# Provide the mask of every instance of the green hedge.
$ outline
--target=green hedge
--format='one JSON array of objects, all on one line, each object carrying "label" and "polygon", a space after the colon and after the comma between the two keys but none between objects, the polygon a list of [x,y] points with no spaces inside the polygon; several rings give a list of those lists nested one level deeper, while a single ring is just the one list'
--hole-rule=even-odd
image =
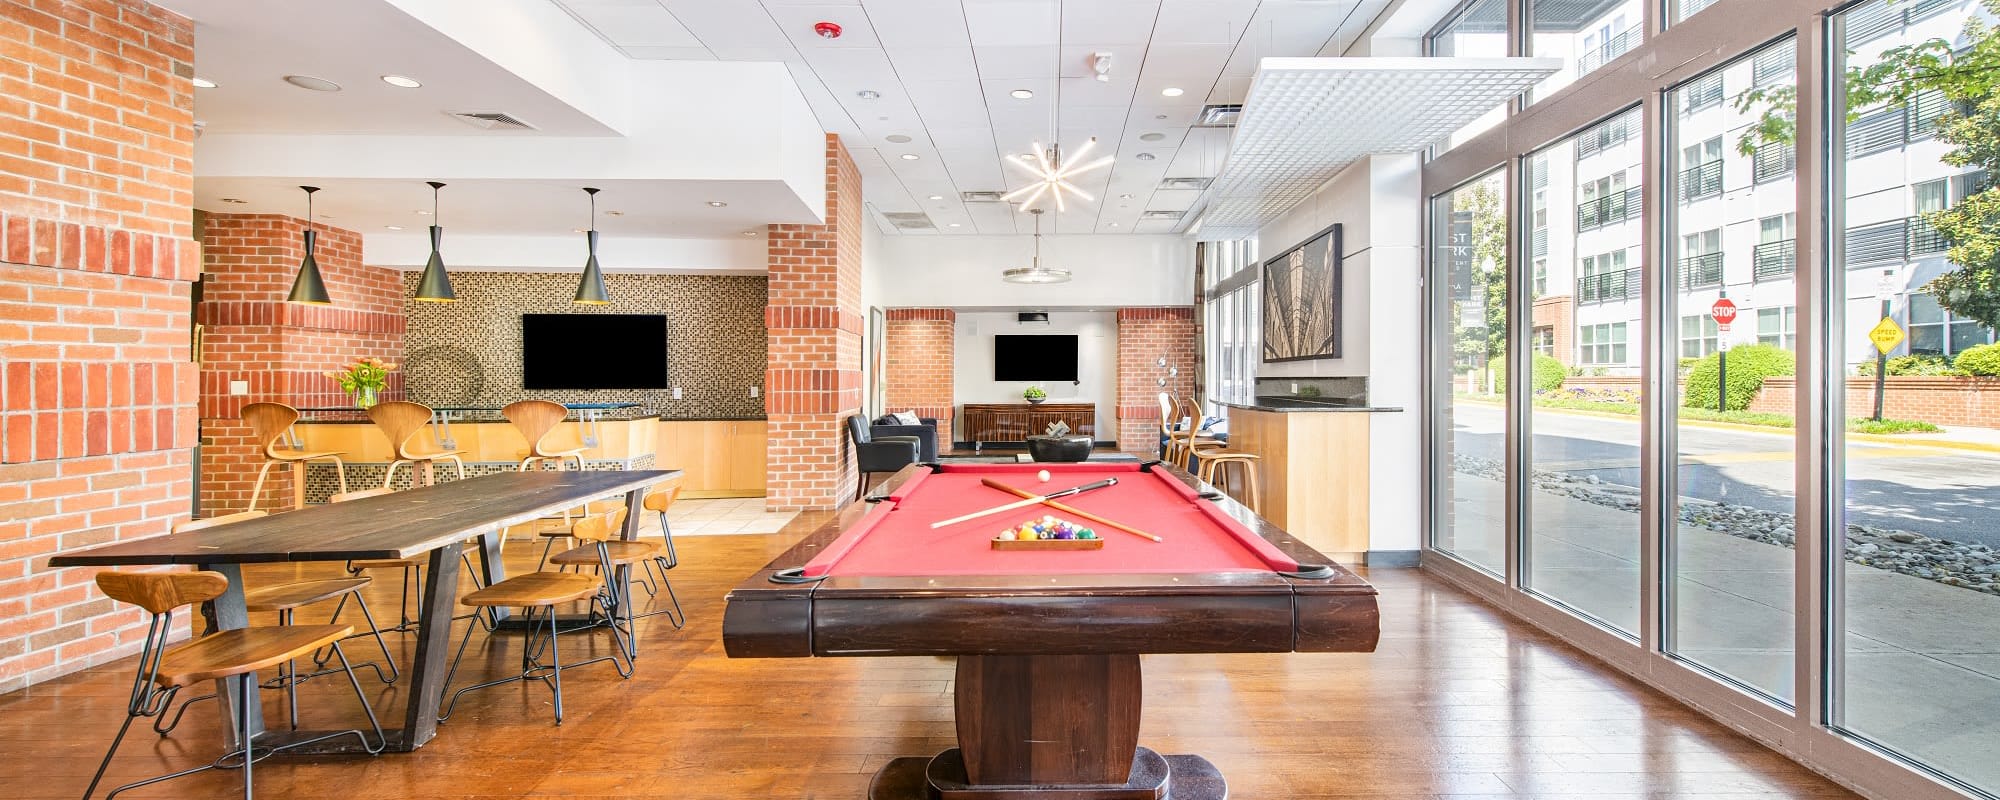
[{"label": "green hedge", "polygon": [[1970,375],[1983,376],[2000,376],[2000,343],[1972,347],[1961,352],[1953,363],[1954,369]]},{"label": "green hedge", "polygon": [[[1940,355],[1921,354],[1892,357],[1886,360],[1886,375],[1891,376],[1962,376],[1968,374]],[[1875,361],[1869,360],[1857,365],[1856,371],[1859,376],[1872,377],[1875,373]]]},{"label": "green hedge", "polygon": [[[1561,388],[1563,381],[1570,375],[1570,369],[1554,357],[1541,353],[1534,353],[1531,364],[1533,390],[1538,393],[1551,391]],[[1489,367],[1495,376],[1495,392],[1504,395],[1506,391],[1505,362],[1503,357],[1496,357],[1489,362]]]},{"label": "green hedge", "polygon": [[[1770,345],[1738,345],[1728,353],[1727,377],[1728,383],[1726,409],[1743,411],[1760,390],[1766,377],[1795,375],[1795,357],[1792,352]],[[1683,405],[1692,408],[1716,408],[1718,391],[1719,353],[1712,353],[1699,361],[1689,372],[1683,392]]]}]

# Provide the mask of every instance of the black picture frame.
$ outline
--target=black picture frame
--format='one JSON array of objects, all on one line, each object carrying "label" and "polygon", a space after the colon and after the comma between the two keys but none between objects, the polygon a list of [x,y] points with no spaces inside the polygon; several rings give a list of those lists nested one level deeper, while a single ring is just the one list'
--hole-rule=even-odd
[{"label": "black picture frame", "polygon": [[1261,278],[1261,357],[1263,364],[1341,358],[1342,350],[1344,260],[1342,223],[1335,223],[1296,245],[1263,262]]}]

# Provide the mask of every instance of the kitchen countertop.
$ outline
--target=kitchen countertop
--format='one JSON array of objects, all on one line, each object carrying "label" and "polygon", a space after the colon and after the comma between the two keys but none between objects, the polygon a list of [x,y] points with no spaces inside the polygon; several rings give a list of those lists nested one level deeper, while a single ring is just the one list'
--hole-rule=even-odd
[{"label": "kitchen countertop", "polygon": [[1271,412],[1402,412],[1403,408],[1372,406],[1348,400],[1332,398],[1264,397],[1258,397],[1249,402],[1216,401],[1223,406],[1236,409]]}]

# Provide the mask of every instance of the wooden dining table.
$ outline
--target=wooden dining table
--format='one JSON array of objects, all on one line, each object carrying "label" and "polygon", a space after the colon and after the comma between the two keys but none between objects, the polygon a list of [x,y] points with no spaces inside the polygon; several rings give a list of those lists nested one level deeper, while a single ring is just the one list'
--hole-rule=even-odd
[{"label": "wooden dining table", "polygon": [[[413,663],[409,672],[402,728],[386,729],[388,751],[412,751],[435,737],[438,708],[444,693],[450,633],[459,594],[461,543],[475,537],[481,540],[479,566],[486,585],[505,579],[501,550],[506,529],[594,501],[624,494],[626,512],[622,538],[637,539],[644,495],[649,486],[681,476],[682,470],[631,470],[627,471],[536,471],[493,474],[207,528],[63,553],[50,558],[50,567],[190,565],[226,576],[230,588],[212,602],[211,625],[222,630],[248,625],[242,570],[244,564],[406,558],[428,553]],[[265,730],[259,707],[236,708],[237,681],[258,682],[253,674],[218,680],[216,689],[228,712],[223,718],[227,745],[236,746],[238,714],[249,714],[253,741],[274,746],[324,735],[327,731]],[[365,752],[349,737],[288,751],[295,754]]]}]

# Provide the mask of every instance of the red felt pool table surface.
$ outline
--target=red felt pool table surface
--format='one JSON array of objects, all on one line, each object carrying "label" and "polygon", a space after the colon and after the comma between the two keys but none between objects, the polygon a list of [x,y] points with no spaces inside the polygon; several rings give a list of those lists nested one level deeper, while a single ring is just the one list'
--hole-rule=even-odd
[{"label": "red felt pool table surface", "polygon": [[[805,566],[804,576],[885,576],[1265,572],[1294,572],[1298,562],[1168,473],[1143,470],[1137,463],[973,464],[934,466],[904,482]],[[981,483],[986,477],[1039,495],[1108,478],[1118,478],[1117,485],[1061,499],[1061,503],[1149,532],[1166,540],[1158,543],[1036,505],[932,529],[931,523],[1021,499]],[[1103,549],[1049,551],[993,550],[989,543],[1000,531],[1047,513],[1094,529],[1105,542]],[[1046,468],[1052,480],[1042,484],[1035,473]]]}]

